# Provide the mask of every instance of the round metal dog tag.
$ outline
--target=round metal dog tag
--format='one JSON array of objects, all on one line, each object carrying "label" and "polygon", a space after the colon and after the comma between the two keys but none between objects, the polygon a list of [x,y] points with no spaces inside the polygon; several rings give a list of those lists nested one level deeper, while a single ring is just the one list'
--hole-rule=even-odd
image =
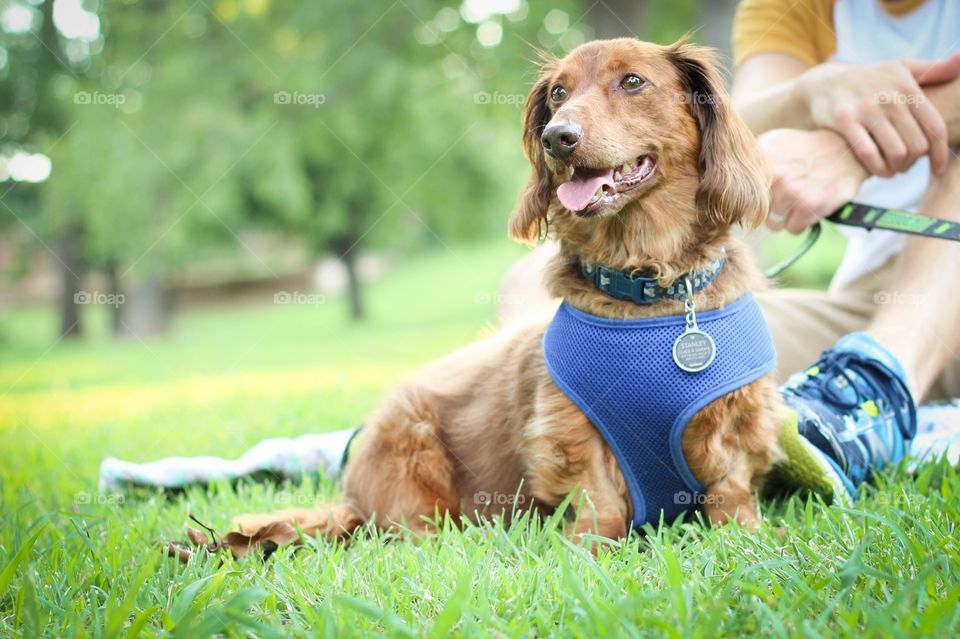
[{"label": "round metal dog tag", "polygon": [[716,346],[712,337],[699,329],[688,329],[675,340],[673,347],[673,358],[678,367],[685,371],[693,373],[702,371],[709,367],[714,360],[716,353]]}]

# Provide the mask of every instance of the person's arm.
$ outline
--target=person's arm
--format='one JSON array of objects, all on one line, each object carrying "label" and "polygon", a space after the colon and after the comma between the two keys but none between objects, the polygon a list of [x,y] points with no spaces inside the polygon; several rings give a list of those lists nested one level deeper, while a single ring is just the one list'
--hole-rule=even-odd
[{"label": "person's arm", "polygon": [[[790,129],[776,129],[760,135],[758,141],[766,153],[773,176],[771,208],[773,212],[767,223],[774,230],[784,228],[793,233],[799,233],[820,219],[828,215],[846,202],[854,198],[861,185],[871,175],[850,151],[847,141],[836,132],[825,129],[810,131]],[[960,77],[950,82],[927,88],[923,95],[945,120],[947,140],[951,146],[960,146]]]},{"label": "person's arm", "polygon": [[737,69],[732,93],[733,105],[755,135],[777,128],[808,129],[813,128],[808,108],[799,97],[798,80],[811,66],[791,53],[767,52],[749,57]]},{"label": "person's arm", "polygon": [[925,91],[926,96],[944,119],[947,129],[947,139],[950,146],[955,148],[960,147],[960,78],[948,82],[929,87]]},{"label": "person's arm", "polygon": [[937,62],[892,61],[866,65],[831,63],[810,66],[798,57],[781,52],[763,52],[748,57],[738,67],[735,78],[733,98],[738,111],[756,135],[777,128],[813,129],[822,128],[833,130],[844,137],[861,162],[872,174],[887,177],[906,170],[921,156],[930,154],[933,171],[938,175],[945,170],[948,157],[946,129],[943,117],[924,95],[924,89],[953,79],[960,75],[960,53]]}]

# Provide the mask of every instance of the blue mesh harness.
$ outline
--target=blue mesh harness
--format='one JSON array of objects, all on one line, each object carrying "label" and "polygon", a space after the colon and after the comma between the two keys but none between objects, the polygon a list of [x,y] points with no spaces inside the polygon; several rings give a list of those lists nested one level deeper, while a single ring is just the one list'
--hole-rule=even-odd
[{"label": "blue mesh harness", "polygon": [[618,321],[589,314],[563,302],[542,339],[546,366],[554,383],[584,412],[612,449],[628,486],[634,510],[634,528],[648,522],[657,524],[662,513],[666,522],[701,502],[702,488],[690,471],[682,453],[681,437],[690,418],[714,399],[755,381],[775,368],[775,352],[769,330],[753,297],[748,295],[723,308],[696,314],[699,328],[714,338],[717,356],[709,367],[698,373],[683,372],[672,359],[673,342],[686,328],[684,315]]}]

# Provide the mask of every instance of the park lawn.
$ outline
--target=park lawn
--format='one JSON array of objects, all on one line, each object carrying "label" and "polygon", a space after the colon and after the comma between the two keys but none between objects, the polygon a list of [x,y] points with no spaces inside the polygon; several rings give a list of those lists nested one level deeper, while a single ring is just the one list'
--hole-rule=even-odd
[{"label": "park lawn", "polygon": [[[361,326],[346,322],[344,300],[335,297],[316,306],[263,303],[182,312],[166,338],[113,340],[106,336],[104,309],[86,308],[92,335],[79,342],[50,345],[56,318],[47,307],[7,310],[0,322],[0,636],[290,636],[417,635],[522,636],[907,636],[955,636],[960,625],[960,476],[950,467],[931,463],[912,478],[897,468],[884,474],[853,508],[832,507],[801,495],[763,503],[768,525],[757,535],[730,527],[710,530],[697,521],[663,526],[606,548],[596,557],[566,542],[555,523],[524,519],[507,530],[495,523],[458,530],[447,524],[442,533],[418,543],[373,534],[359,537],[349,546],[310,543],[296,552],[284,548],[267,561],[199,556],[184,566],[160,555],[156,540],[180,538],[190,512],[223,533],[236,512],[318,503],[335,493],[329,483],[218,485],[174,495],[145,491],[119,498],[96,493],[97,465],[105,454],[138,461],[179,454],[236,455],[261,439],[350,427],[360,422],[387,386],[409,369],[489,330],[499,278],[519,250],[503,242],[447,249],[404,260],[393,273],[367,290],[371,317]],[[787,530],[784,541],[776,537],[775,525]]]}]

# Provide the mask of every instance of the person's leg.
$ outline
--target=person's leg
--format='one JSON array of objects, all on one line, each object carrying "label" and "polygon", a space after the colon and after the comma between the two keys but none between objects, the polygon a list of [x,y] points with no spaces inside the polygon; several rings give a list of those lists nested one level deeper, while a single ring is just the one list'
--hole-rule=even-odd
[{"label": "person's leg", "polygon": [[[919,430],[915,399],[932,396],[931,390],[942,397],[960,395],[955,383],[960,362],[960,297],[950,293],[960,282],[960,247],[943,239],[910,238],[905,251],[898,256],[888,277],[874,272],[863,279],[873,280],[876,309],[862,331],[846,334],[831,348],[825,350],[818,361],[794,374],[783,388],[783,396],[796,418],[799,433],[821,453],[827,465],[832,467],[851,493],[877,469],[918,451],[910,445]],[[960,161],[954,159],[943,177],[933,178],[919,209],[924,214],[960,220]],[[838,291],[833,297],[856,299],[851,291]],[[947,440],[957,438],[945,432]],[[930,441],[931,432],[922,431]]]},{"label": "person's leg", "polygon": [[[888,311],[888,305],[901,304],[895,315],[905,310],[916,313],[915,298],[910,294],[893,295],[895,280],[904,270],[896,259],[841,289],[829,293],[818,291],[791,289],[774,289],[758,294],[757,299],[771,329],[778,354],[778,373],[781,380],[809,366],[816,354],[835,344],[844,335],[857,331],[871,331],[875,316]],[[960,398],[960,355],[953,355],[920,400],[937,402]],[[949,243],[943,240],[934,240],[943,244]],[[960,318],[953,325],[960,326]]]},{"label": "person's leg", "polygon": [[[792,374],[809,369],[815,355],[838,343],[845,335],[864,330],[871,322],[878,308],[894,301],[887,293],[899,269],[893,260],[876,271],[831,294],[819,291],[776,289],[761,293],[756,296],[771,329],[778,352],[778,375],[782,381]],[[960,402],[923,405],[918,411],[916,436],[908,444],[913,467],[922,461],[945,456],[955,463],[960,457]],[[789,446],[790,441],[781,440],[788,452],[788,461],[778,469],[780,484],[793,485],[823,484],[826,479],[812,464],[804,464],[805,446]],[[960,398],[960,359],[955,358],[949,363],[928,392],[927,398],[938,401]],[[809,481],[819,476],[821,482]]]},{"label": "person's leg", "polygon": [[786,436],[799,441],[794,450],[806,450],[808,458],[816,458],[816,464],[805,463],[808,476],[815,476],[817,485],[822,487],[826,483],[833,488],[835,497],[854,496],[859,486],[885,465],[902,460],[917,429],[916,405],[908,389],[905,372],[894,356],[866,332],[856,331],[846,333],[815,360],[812,356],[788,378],[781,390],[781,396],[789,410],[785,416],[781,444]]},{"label": "person's leg", "polygon": [[543,281],[547,263],[557,252],[560,246],[555,242],[545,242],[514,262],[509,268],[502,281],[497,297],[497,319],[500,326],[515,324],[542,314],[548,309],[557,305],[559,301],[552,298],[546,290]]},{"label": "person's leg", "polygon": [[[884,298],[893,302],[879,307],[866,331],[887,348],[904,366],[913,396],[919,399],[928,395],[938,378],[949,368],[936,391],[955,397],[959,395],[957,366],[960,358],[960,243],[912,236],[899,258],[896,273]],[[933,177],[919,209],[919,213],[960,222],[960,160],[953,158],[946,174],[941,177]]]},{"label": "person's leg", "polygon": [[875,312],[872,293],[864,288],[855,288],[838,295],[821,291],[794,289],[774,289],[759,293],[755,296],[771,331],[777,353],[777,376],[781,383],[791,375],[808,367],[817,355],[834,344],[845,335],[865,328]]}]

